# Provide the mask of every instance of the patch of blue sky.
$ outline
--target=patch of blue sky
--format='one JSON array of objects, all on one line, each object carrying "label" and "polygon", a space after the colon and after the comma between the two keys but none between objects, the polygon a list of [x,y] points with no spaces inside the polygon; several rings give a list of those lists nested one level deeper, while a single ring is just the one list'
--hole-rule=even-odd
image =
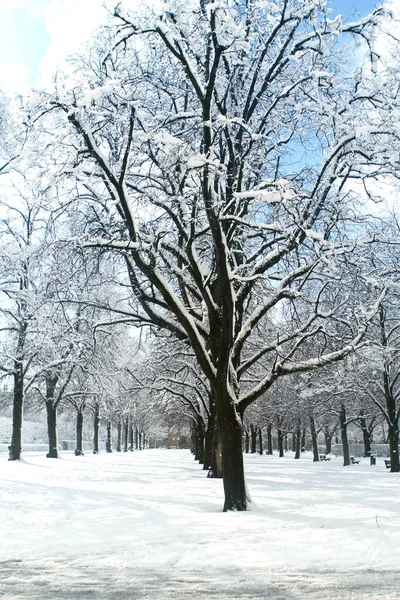
[{"label": "patch of blue sky", "polygon": [[38,74],[38,68],[41,58],[45,52],[51,40],[45,24],[45,8],[49,5],[51,0],[0,0],[0,63],[12,65],[24,65],[27,71],[28,82],[32,84]]},{"label": "patch of blue sky", "polygon": [[[31,86],[39,75],[39,68],[40,62],[51,41],[49,33],[46,26],[45,11],[53,2],[53,0],[0,0],[0,65],[17,65],[26,72],[27,81]],[[369,0],[332,0],[331,5],[335,14],[342,13],[346,19],[353,17],[357,14],[365,15],[380,3]],[[68,0],[61,0],[64,5],[68,5]],[[98,0],[100,6],[103,0]]]}]

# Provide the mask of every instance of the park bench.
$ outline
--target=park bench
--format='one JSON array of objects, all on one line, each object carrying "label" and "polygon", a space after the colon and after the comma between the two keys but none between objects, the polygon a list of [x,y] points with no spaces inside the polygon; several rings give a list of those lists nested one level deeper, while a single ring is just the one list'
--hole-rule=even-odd
[{"label": "park bench", "polygon": [[391,461],[390,459],[386,459],[384,460],[385,464],[385,465],[387,469],[391,468]]},{"label": "park bench", "polygon": [[355,459],[355,457],[351,456],[350,459],[351,464],[359,464],[360,461]]},{"label": "park bench", "polygon": [[330,461],[330,457],[328,457],[324,454],[320,454],[320,461]]}]

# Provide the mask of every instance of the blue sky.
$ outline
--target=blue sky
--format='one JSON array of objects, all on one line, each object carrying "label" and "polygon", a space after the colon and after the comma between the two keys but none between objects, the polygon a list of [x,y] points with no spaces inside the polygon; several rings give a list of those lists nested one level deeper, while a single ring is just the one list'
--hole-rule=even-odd
[{"label": "blue sky", "polygon": [[[0,0],[0,87],[13,88],[17,91],[23,91],[27,84],[33,84],[40,72],[49,71],[55,66],[56,60],[74,49],[79,42],[89,35],[93,24],[96,25],[101,13],[103,0]],[[364,16],[378,3],[373,0],[332,0],[331,5],[335,12],[340,12],[346,17],[352,16],[357,12]]]}]

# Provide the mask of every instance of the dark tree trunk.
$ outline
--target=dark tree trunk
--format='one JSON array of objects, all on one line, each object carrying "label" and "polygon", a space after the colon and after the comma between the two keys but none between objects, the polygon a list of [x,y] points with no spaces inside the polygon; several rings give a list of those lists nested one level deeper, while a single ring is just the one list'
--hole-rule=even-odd
[{"label": "dark tree trunk", "polygon": [[[16,353],[16,357],[13,363],[14,370],[13,379],[14,384],[13,397],[13,406],[12,433],[11,442],[9,448],[9,461],[20,460],[22,449],[22,432],[23,416],[24,394],[24,375],[23,354],[28,326],[28,322],[23,319],[18,334],[18,339]],[[24,300],[21,304],[25,305]]]},{"label": "dark tree trunk", "polygon": [[399,444],[399,435],[398,424],[393,425],[392,423],[389,423],[388,428],[388,437],[390,452],[391,468],[391,472],[396,472],[396,473],[400,471],[399,456],[398,448]]},{"label": "dark tree trunk", "polygon": [[[391,391],[392,387],[390,384],[389,368],[385,363],[383,373],[383,379],[385,396],[387,413],[388,431],[388,441],[390,450],[391,468],[391,472],[400,472],[399,451],[399,442],[398,417],[396,409],[396,400]],[[379,310],[379,312],[381,335],[382,346],[386,349],[388,345],[385,326],[386,322],[385,310],[381,303]]]},{"label": "dark tree trunk", "polygon": [[315,420],[313,415],[310,415],[309,419],[310,425],[313,453],[313,462],[319,462],[320,460],[319,456],[318,443],[318,438],[315,425]]},{"label": "dark tree trunk", "polygon": [[259,449],[259,454],[262,455],[263,455],[263,438],[262,431],[261,427],[258,427],[258,431]]},{"label": "dark tree trunk", "polygon": [[371,434],[367,426],[366,420],[363,414],[360,417],[360,425],[362,430],[364,447],[364,457],[369,457],[371,454]]},{"label": "dark tree trunk", "polygon": [[223,478],[222,461],[222,449],[221,436],[219,432],[218,425],[218,420],[215,414],[215,419],[213,435],[212,460],[211,464],[211,468],[208,474],[208,477],[215,478]]},{"label": "dark tree trunk", "polygon": [[94,415],[94,419],[93,426],[94,430],[93,445],[93,454],[98,454],[99,452],[99,439],[100,417],[100,412],[99,405],[95,403]]},{"label": "dark tree trunk", "polygon": [[142,450],[143,448],[143,442],[142,431],[139,431],[139,450]]},{"label": "dark tree trunk", "polygon": [[301,452],[305,451],[306,441],[306,427],[304,427],[302,428],[301,443]]},{"label": "dark tree trunk", "polygon": [[124,425],[124,452],[127,452],[128,450],[128,446],[129,428],[129,417],[126,417]]},{"label": "dark tree trunk", "polygon": [[246,426],[246,428],[244,428],[244,444],[245,448],[244,449],[246,453],[249,453],[250,451],[250,437],[249,430]]},{"label": "dark tree trunk", "polygon": [[46,401],[47,425],[48,437],[49,451],[46,456],[48,458],[59,458],[58,449],[57,419],[57,403],[55,400],[55,393],[56,387],[59,377],[58,375],[52,376],[48,372],[45,379],[46,383]]},{"label": "dark tree trunk", "polygon": [[109,420],[107,422],[107,433],[106,448],[106,452],[108,453],[112,453],[112,422],[113,421]]},{"label": "dark tree trunk", "polygon": [[332,450],[332,444],[333,432],[330,432],[327,426],[325,426],[323,431],[325,440],[326,454],[331,454]]},{"label": "dark tree trunk", "polygon": [[122,450],[122,423],[121,418],[118,419],[117,430],[117,446],[116,450],[117,452],[121,452]]},{"label": "dark tree trunk", "polygon": [[254,454],[257,452],[257,431],[253,424],[250,424],[251,447],[251,453]]},{"label": "dark tree trunk", "polygon": [[130,423],[129,430],[129,450],[132,451],[134,450],[134,430],[133,425],[134,424]]},{"label": "dark tree trunk", "polygon": [[22,449],[22,429],[23,415],[24,393],[24,385],[23,366],[21,362],[15,360],[14,373],[13,407],[12,434],[11,443],[9,447],[9,461],[20,460]]},{"label": "dark tree trunk", "polygon": [[83,451],[83,429],[84,417],[82,409],[77,411],[76,428],[76,443],[75,456],[80,456],[84,454]]},{"label": "dark tree trunk", "polygon": [[277,433],[277,438],[279,454],[279,457],[284,457],[284,435],[281,429],[278,426]]},{"label": "dark tree trunk", "polygon": [[342,402],[340,410],[340,426],[342,443],[343,453],[343,466],[350,466],[350,451],[348,437],[347,426],[347,422],[346,409],[344,404]]},{"label": "dark tree trunk", "polygon": [[267,455],[273,455],[273,449],[272,430],[272,425],[270,422],[267,427],[267,452],[266,450]]},{"label": "dark tree trunk", "polygon": [[139,440],[139,431],[137,426],[135,426],[135,446],[136,450],[138,450],[140,449]]},{"label": "dark tree trunk", "polygon": [[213,456],[214,448],[213,449],[214,441],[214,430],[216,426],[216,414],[215,403],[211,394],[210,393],[209,400],[209,415],[207,423],[207,427],[205,431],[204,448],[204,458],[203,469],[209,471],[212,469]]},{"label": "dark tree trunk", "polygon": [[214,433],[213,428],[214,430],[214,425],[210,422],[212,418],[209,418],[204,440],[204,455],[203,470],[209,471],[212,465],[213,443]]},{"label": "dark tree trunk", "polygon": [[49,451],[46,455],[47,458],[59,458],[58,447],[57,420],[57,406],[54,405],[54,399],[53,398],[46,400],[47,424]]},{"label": "dark tree trunk", "polygon": [[199,417],[196,428],[197,438],[197,447],[196,458],[199,462],[199,464],[204,465],[205,444],[204,425]]},{"label": "dark tree trunk", "polygon": [[238,413],[230,398],[222,398],[221,404],[225,410],[218,410],[218,422],[222,445],[222,459],[223,481],[225,497],[223,512],[231,510],[236,511],[245,511],[247,508],[247,498],[244,472],[244,468],[242,446],[242,424],[241,417]]},{"label": "dark tree trunk", "polygon": [[300,459],[301,453],[301,430],[300,423],[299,421],[295,434],[295,459]]}]

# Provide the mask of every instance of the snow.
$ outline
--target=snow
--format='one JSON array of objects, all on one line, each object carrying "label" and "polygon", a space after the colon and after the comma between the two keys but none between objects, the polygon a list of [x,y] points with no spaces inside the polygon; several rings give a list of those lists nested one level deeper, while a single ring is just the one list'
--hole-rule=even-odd
[{"label": "snow", "polygon": [[21,462],[8,462],[6,454],[0,456],[0,580],[0,594],[7,598],[53,599],[114,598],[119,593],[130,598],[263,598],[287,599],[396,598],[400,576],[400,476],[387,471],[381,458],[373,468],[365,458],[360,464],[344,468],[340,457],[321,463],[313,463],[309,452],[296,462],[290,452],[286,457],[245,455],[247,481],[254,504],[247,513],[222,513],[223,495],[221,480],[208,479],[188,450],[162,450],[76,456],[64,452],[60,460],[48,459],[37,453],[27,453]]}]

